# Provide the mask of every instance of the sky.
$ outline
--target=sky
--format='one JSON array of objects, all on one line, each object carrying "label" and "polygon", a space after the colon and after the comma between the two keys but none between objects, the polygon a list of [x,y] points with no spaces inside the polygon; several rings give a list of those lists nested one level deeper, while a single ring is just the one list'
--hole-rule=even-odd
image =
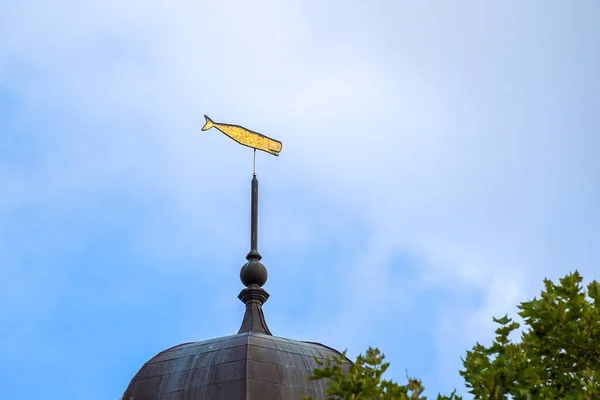
[{"label": "sky", "polygon": [[79,1],[0,0],[0,380],[4,398],[59,399],[118,399],[143,363],[169,346],[237,333],[243,316],[239,270],[249,249],[249,206],[252,152],[214,130],[201,132],[205,113],[218,122],[239,124],[284,142],[280,156],[257,154],[260,201],[259,249],[269,272],[265,316],[273,335],[327,344],[354,357],[370,346],[380,348],[391,365],[386,377],[404,383],[406,375],[422,378],[428,396],[466,390],[459,374],[462,356],[477,342],[489,345],[494,335],[493,317],[516,316],[518,303],[540,294],[543,278],[558,279],[577,268],[587,282],[599,278],[597,258],[600,247],[600,3],[593,0],[565,1],[311,1]]}]

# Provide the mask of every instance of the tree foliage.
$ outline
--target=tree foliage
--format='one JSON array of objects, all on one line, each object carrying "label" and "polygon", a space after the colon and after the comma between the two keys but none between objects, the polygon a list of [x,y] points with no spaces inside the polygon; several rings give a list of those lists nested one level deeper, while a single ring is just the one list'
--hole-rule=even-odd
[{"label": "tree foliage", "polygon": [[[328,379],[328,386],[327,391],[328,399],[335,400],[368,400],[372,399],[391,400],[426,400],[426,397],[421,395],[424,389],[420,380],[409,377],[406,385],[400,385],[390,380],[382,379],[382,375],[386,371],[390,364],[384,361],[385,357],[378,349],[369,348],[364,356],[359,355],[354,363],[349,367],[344,366],[343,360],[347,357],[345,350],[340,358],[334,357],[323,362],[316,358],[316,362],[322,367],[315,370],[311,380]],[[461,400],[453,393],[448,397],[439,395],[437,400]]]},{"label": "tree foliage", "polygon": [[[580,400],[600,399],[600,284],[594,281],[587,285],[587,294],[581,284],[582,278],[577,271],[559,280],[559,285],[548,280],[544,281],[545,288],[540,297],[521,303],[518,307],[525,326],[520,335],[520,341],[514,342],[508,337],[519,332],[520,325],[507,316],[494,320],[499,326],[492,344],[486,347],[478,343],[468,352],[463,360],[464,370],[459,371],[469,391],[476,400],[539,400],[551,399]],[[378,349],[369,348],[364,355],[360,355],[350,367],[344,365],[345,355],[321,362],[310,379],[328,379],[327,397],[331,400],[353,399],[412,400],[427,400],[422,394],[424,389],[420,380],[410,377],[404,386],[382,378],[389,365]],[[437,400],[457,400],[462,399],[454,392],[447,396],[438,395]]]},{"label": "tree foliage", "polygon": [[596,280],[587,286],[587,296],[581,285],[582,277],[576,272],[561,278],[559,286],[548,280],[544,281],[545,288],[540,297],[520,304],[519,309],[526,327],[521,334],[520,342],[512,343],[508,336],[519,329],[520,325],[506,316],[494,321],[500,325],[496,331],[496,338],[488,348],[477,343],[463,361],[464,370],[460,371],[470,392],[478,399],[596,399],[600,399],[600,285]]}]

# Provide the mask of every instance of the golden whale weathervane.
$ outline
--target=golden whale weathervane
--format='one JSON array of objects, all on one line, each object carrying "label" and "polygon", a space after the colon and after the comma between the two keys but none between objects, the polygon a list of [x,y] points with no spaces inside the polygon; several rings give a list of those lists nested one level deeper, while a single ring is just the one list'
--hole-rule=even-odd
[{"label": "golden whale weathervane", "polygon": [[273,155],[278,156],[282,148],[282,143],[279,141],[237,125],[218,123],[211,120],[208,116],[204,115],[206,122],[202,129],[202,132],[214,127],[232,139],[241,144],[256,150],[258,149]]}]

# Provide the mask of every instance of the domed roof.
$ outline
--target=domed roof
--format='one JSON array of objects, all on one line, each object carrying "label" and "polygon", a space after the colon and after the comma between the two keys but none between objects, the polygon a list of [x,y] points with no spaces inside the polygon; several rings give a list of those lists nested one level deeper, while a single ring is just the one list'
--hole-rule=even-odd
[{"label": "domed roof", "polygon": [[[266,324],[262,306],[270,295],[256,283],[249,283],[248,287],[242,290],[238,296],[246,305],[244,317],[238,334],[205,341],[182,344],[163,351],[147,362],[135,376],[122,396],[123,400],[301,400],[308,395],[316,400],[326,400],[326,382],[322,380],[312,381],[308,379],[318,365],[314,358],[324,360],[333,356],[340,357],[342,353],[318,343],[299,341],[273,336]],[[345,363],[348,369],[352,362],[346,358]],[[242,269],[242,275],[247,268],[246,264]]]},{"label": "domed roof", "polygon": [[310,396],[314,399],[325,399],[326,382],[322,380],[313,381],[307,380],[317,366],[313,356],[322,360],[330,356],[340,356],[339,352],[321,344],[287,339],[250,331],[238,334],[205,341],[182,344],[163,351],[147,362],[134,377],[123,396],[123,400],[179,400],[256,399],[264,400],[301,399],[305,396]]}]

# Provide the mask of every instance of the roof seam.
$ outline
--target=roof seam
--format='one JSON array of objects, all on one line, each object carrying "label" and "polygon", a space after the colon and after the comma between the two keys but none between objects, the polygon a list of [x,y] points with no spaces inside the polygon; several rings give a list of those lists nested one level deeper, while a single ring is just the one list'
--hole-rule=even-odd
[{"label": "roof seam", "polygon": [[[163,394],[168,394],[187,391],[210,386],[214,386],[223,384],[228,383],[246,380],[248,378],[239,378],[241,379],[236,379],[217,383],[213,383],[206,385],[200,385],[187,388],[168,392],[160,393]],[[154,397],[154,395],[149,397],[150,398]],[[143,398],[138,399],[143,400]]]},{"label": "roof seam", "polygon": [[246,378],[246,380],[264,383],[268,383],[273,385],[277,385],[286,387],[302,389],[311,391],[316,392],[320,392],[322,391],[316,389],[303,386],[293,385],[294,384],[275,383],[271,381],[267,381],[258,379],[250,378]]},{"label": "roof seam", "polygon": [[244,361],[243,359],[239,359],[241,360],[236,360],[224,362],[222,363],[203,366],[192,368],[187,368],[180,371],[170,372],[164,373],[146,378],[132,381],[135,382],[140,382],[156,378],[157,377],[166,377],[170,375],[173,375],[193,370],[198,369],[208,369],[213,368],[219,365],[222,365],[229,364],[237,362]]},{"label": "roof seam", "polygon": [[196,354],[208,354],[225,350],[233,349],[248,345],[245,343],[243,344],[226,348],[215,349],[213,350],[194,353],[177,357],[169,358],[153,361],[157,356],[156,356],[152,359],[146,363],[146,365],[157,364],[164,362],[180,359],[185,358],[192,356]]}]

